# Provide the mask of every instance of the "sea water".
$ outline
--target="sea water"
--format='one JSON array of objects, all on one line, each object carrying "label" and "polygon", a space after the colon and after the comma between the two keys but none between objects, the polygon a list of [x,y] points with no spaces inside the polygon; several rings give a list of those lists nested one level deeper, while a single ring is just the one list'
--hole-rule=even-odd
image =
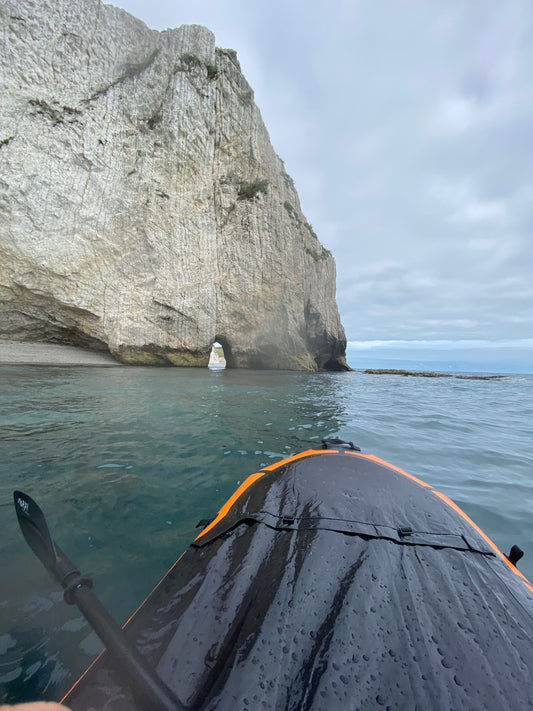
[{"label": "sea water", "polygon": [[319,446],[322,438],[338,435],[420,477],[455,500],[506,553],[515,542],[526,552],[519,568],[533,580],[533,375],[509,376],[501,380],[428,379],[352,372],[311,374],[268,371],[237,371],[218,369],[0,367],[0,701],[11,702],[40,698],[58,699],[102,647],[76,608],[65,605],[60,591],[27,547],[17,525],[12,499],[13,489],[21,489],[36,499],[45,513],[54,538],[85,575],[93,577],[95,590],[118,621],[125,621],[196,535],[199,519],[212,517],[248,473],[305,448]]}]

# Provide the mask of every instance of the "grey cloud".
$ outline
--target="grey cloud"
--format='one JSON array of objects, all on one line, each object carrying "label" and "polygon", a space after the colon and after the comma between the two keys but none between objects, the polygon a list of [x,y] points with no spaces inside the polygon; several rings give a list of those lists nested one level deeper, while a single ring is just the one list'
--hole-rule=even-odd
[{"label": "grey cloud", "polygon": [[393,339],[522,338],[533,335],[533,297],[530,286],[533,263],[533,194],[532,127],[533,5],[527,0],[513,2],[451,3],[447,0],[391,2],[277,0],[256,4],[239,0],[188,2],[181,0],[122,0],[119,4],[157,29],[193,21],[214,30],[218,45],[236,48],[276,149],[296,183],[306,217],[337,260],[339,310],[349,339]]}]

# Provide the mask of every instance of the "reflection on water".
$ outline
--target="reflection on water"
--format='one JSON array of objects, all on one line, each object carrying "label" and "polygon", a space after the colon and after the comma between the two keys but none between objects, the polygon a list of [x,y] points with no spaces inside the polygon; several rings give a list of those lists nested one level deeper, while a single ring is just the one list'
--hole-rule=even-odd
[{"label": "reflection on water", "polygon": [[503,548],[515,542],[531,554],[521,570],[533,575],[532,470],[533,453],[530,435],[532,379],[479,382],[410,379],[352,373],[312,374],[214,369],[84,368],[0,367],[0,393],[2,400],[0,448],[0,564],[2,571],[0,606],[0,699],[7,701],[59,697],[101,647],[75,608],[63,604],[62,596],[26,546],[18,529],[11,501],[13,489],[19,488],[36,498],[46,514],[55,539],[95,583],[95,589],[119,621],[125,620],[195,536],[198,519],[212,517],[245,476],[275,460],[319,443],[322,438],[334,435],[347,439],[426,479],[459,502]]}]

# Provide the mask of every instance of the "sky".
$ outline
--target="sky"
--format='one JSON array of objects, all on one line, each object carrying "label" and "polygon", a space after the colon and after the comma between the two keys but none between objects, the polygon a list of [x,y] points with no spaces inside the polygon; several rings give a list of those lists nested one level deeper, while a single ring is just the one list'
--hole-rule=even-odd
[{"label": "sky", "polygon": [[255,3],[247,0],[119,0],[113,2],[158,30],[196,22],[214,31],[217,46],[235,49],[275,148],[294,180],[304,213],[323,244],[333,252],[337,267],[337,304],[350,344],[412,343],[428,349],[475,341],[480,349],[517,347],[533,365],[533,5],[530,0],[290,0]]}]

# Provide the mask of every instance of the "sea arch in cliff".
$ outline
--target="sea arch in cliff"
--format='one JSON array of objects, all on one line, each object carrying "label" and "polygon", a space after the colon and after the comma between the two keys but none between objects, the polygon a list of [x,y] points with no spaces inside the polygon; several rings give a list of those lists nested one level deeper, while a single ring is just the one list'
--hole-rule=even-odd
[{"label": "sea arch in cliff", "polygon": [[[53,5],[25,0],[5,0],[3,6],[14,21],[6,26],[6,52],[0,52],[0,74],[3,78],[0,108],[0,187],[3,191],[0,219],[0,338],[62,342],[106,349],[123,364],[206,367],[214,340],[222,344],[228,368],[315,370],[344,370],[346,340],[335,301],[335,263],[302,213],[294,183],[274,150],[235,51],[217,48],[213,34],[203,26],[187,25],[159,33],[123,11],[95,0],[85,3],[57,0]],[[20,41],[21,26],[28,41]]]},{"label": "sea arch in cliff", "polygon": [[214,365],[215,367],[231,368],[231,349],[227,340],[227,339],[217,336],[212,346],[212,351],[209,363],[210,366]]}]

